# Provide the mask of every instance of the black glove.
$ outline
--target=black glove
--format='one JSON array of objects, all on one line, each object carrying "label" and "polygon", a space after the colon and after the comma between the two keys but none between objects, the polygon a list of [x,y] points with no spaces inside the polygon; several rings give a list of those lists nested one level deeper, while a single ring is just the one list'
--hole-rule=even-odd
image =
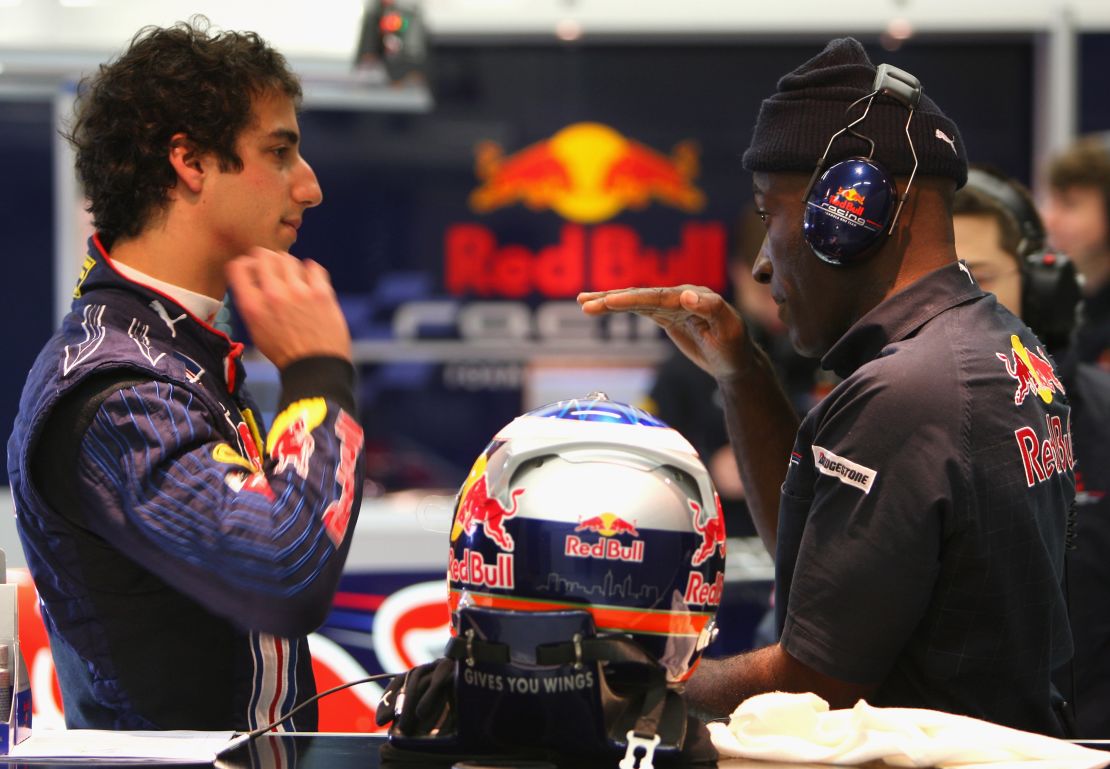
[{"label": "black glove", "polygon": [[454,724],[454,687],[455,660],[442,658],[433,662],[418,666],[401,675],[394,677],[381,697],[376,712],[376,724],[381,727],[394,720],[393,732],[412,737],[427,736],[435,729],[441,731]]}]

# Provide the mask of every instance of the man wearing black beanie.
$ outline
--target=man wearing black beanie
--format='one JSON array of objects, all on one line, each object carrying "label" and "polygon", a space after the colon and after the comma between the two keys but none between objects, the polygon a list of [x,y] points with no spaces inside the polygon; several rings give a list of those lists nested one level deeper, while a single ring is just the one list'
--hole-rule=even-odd
[{"label": "man wearing black beanie", "polygon": [[[589,315],[630,310],[653,318],[689,357],[716,378],[725,401],[726,420],[757,529],[776,561],[777,644],[726,659],[706,661],[686,685],[690,701],[711,714],[726,714],[749,695],[774,690],[815,692],[835,707],[849,707],[862,697],[873,705],[928,708],[978,717],[1017,728],[1060,736],[1068,733],[1065,705],[1051,684],[1052,671],[1068,661],[1072,648],[1061,586],[1066,528],[1075,485],[1068,402],[1052,363],[1033,333],[978,286],[953,251],[952,193],[967,180],[966,154],[957,128],[927,96],[877,89],[876,70],[857,41],[842,38],[778,82],[778,91],[763,103],[743,166],[753,173],[755,200],[768,232],[752,274],[769,287],[796,348],[845,380],[799,423],[767,362],[730,303],[702,287],[686,286],[585,293],[578,300]],[[806,212],[822,204],[807,196],[815,167],[833,135],[866,112],[865,118],[831,144],[825,166],[862,153],[887,170],[904,205],[860,253],[839,259],[837,237],[815,246]],[[849,201],[855,206],[879,188],[874,185]]]}]

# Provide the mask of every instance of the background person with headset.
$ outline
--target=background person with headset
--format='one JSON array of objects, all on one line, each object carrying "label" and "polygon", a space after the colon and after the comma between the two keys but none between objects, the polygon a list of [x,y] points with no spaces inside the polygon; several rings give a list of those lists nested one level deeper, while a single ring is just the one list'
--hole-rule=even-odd
[{"label": "background person with headset", "polygon": [[1066,593],[1076,652],[1072,663],[1056,672],[1057,686],[1074,704],[1079,738],[1100,738],[1110,735],[1110,617],[1104,608],[1110,586],[1110,499],[1105,492],[1110,484],[1110,374],[1070,356],[1067,347],[1080,291],[1072,262],[1045,249],[1045,230],[1028,190],[1015,181],[990,170],[972,168],[966,186],[956,193],[954,204],[955,249],[984,289],[993,291],[1004,306],[1022,317],[1060,364],[1059,371],[1071,408],[1077,483],[1075,528],[1067,556]]},{"label": "background person with headset", "polygon": [[839,708],[864,698],[875,705],[921,707],[971,715],[1019,728],[1059,735],[1067,733],[1061,700],[1049,677],[1072,653],[1061,583],[1066,516],[1074,491],[1067,409],[1051,362],[1029,354],[1038,341],[1024,325],[975,284],[952,247],[951,195],[966,180],[966,159],[957,128],[907,73],[872,65],[858,41],[842,38],[780,80],[777,92],[763,103],[745,158],[768,237],[752,273],[770,286],[795,347],[845,378],[799,425],[764,353],[752,342],[738,313],[716,293],[692,286],[585,293],[578,298],[587,314],[634,310],[656,320],[683,351],[716,378],[724,396],[728,425],[757,530],[775,556],[778,643],[724,660],[705,662],[688,684],[689,700],[709,712],[724,715],[751,694],[770,690],[813,691]]},{"label": "background person with headset", "polygon": [[1073,261],[1080,276],[1084,297],[1071,351],[1080,362],[1093,363],[1110,372],[1110,134],[1094,134],[1083,138],[1051,160],[1048,168],[1049,192],[1043,211],[1045,228],[1052,247],[1066,254]]}]

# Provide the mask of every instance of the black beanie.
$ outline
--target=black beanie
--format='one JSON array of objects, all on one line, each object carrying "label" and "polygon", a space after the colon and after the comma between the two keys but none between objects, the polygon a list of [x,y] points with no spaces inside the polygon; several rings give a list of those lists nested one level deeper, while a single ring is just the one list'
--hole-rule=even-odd
[{"label": "black beanie", "polygon": [[[813,172],[832,135],[863,114],[866,101],[856,107],[849,118],[845,112],[851,103],[871,93],[876,71],[861,44],[851,37],[832,40],[822,52],[779,80],[776,93],[762,102],[751,144],[743,156],[744,169],[755,172]],[[918,158],[917,174],[952,178],[960,188],[967,180],[967,163],[965,149],[957,127],[923,92],[909,128]],[[904,131],[908,110],[889,95],[877,95],[866,119],[854,129],[875,141],[874,159],[895,176],[908,176],[913,169],[913,157]],[[845,132],[832,145],[826,165],[856,155],[866,155],[869,145]]]}]

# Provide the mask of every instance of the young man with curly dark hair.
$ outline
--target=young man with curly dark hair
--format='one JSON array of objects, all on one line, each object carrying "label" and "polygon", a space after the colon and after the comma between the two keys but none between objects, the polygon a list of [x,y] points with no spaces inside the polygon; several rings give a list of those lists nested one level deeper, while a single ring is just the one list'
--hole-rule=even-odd
[{"label": "young man with curly dark hair", "polygon": [[[315,693],[306,635],[324,620],[339,578],[360,501],[362,432],[355,410],[349,334],[327,273],[319,264],[289,255],[306,211],[323,200],[315,174],[300,153],[297,108],[302,89],[283,58],[254,33],[218,32],[200,19],[139,32],[126,52],[83,83],[70,138],[96,227],[68,315],[29,373],[9,447],[9,468],[20,536],[41,599],[69,727],[120,729],[248,729],[276,720]],[[282,373],[282,395],[273,427],[267,435],[243,386],[242,346],[211,325],[229,287],[254,344]],[[282,728],[315,729],[316,711],[310,706]]]}]

